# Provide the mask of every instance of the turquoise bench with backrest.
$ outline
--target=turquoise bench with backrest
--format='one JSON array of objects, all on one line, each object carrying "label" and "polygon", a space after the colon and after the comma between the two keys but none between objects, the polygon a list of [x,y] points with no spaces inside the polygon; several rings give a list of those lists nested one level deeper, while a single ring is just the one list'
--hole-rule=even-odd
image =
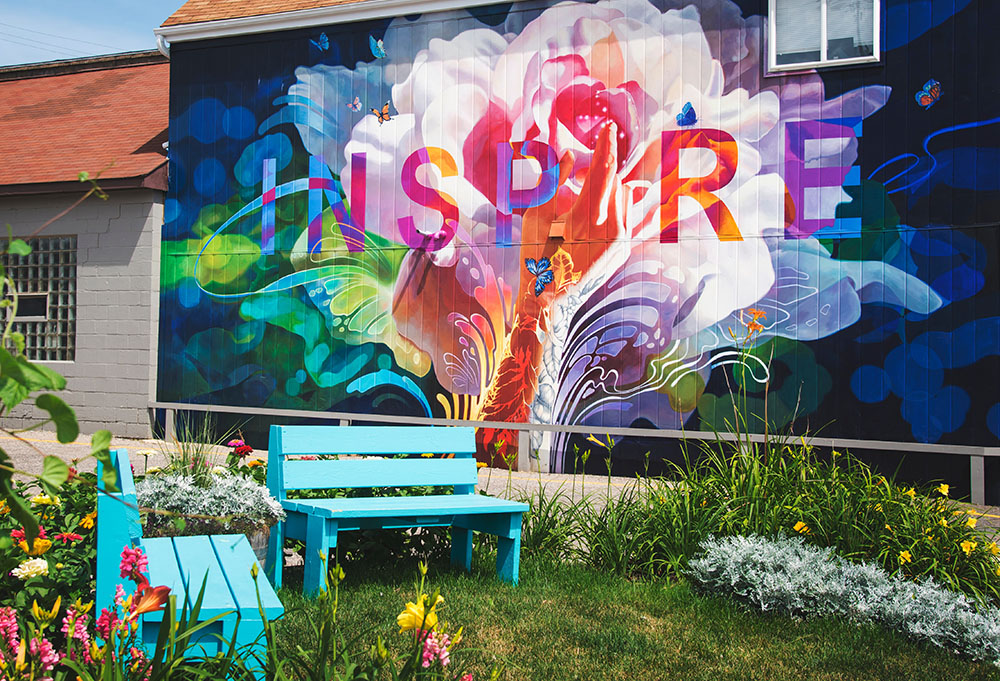
[{"label": "turquoise bench with backrest", "polygon": [[[202,632],[197,652],[212,655],[223,649],[220,635],[227,643],[235,638],[238,646],[250,645],[263,646],[263,625],[251,568],[257,561],[246,537],[241,534],[144,538],[137,507],[134,481],[127,450],[112,450],[119,492],[105,492],[100,465],[98,471],[99,489],[97,504],[97,572],[96,597],[97,609],[112,605],[117,584],[123,584],[129,593],[135,588],[119,575],[120,554],[125,546],[141,547],[148,558],[148,579],[152,586],[167,585],[176,596],[178,613],[185,605],[190,611],[204,582],[205,586],[199,621],[205,621],[217,615],[222,617]],[[272,587],[261,572],[257,579],[264,614],[270,620],[281,616],[284,610]],[[147,644],[155,644],[164,611],[145,613],[140,620],[140,640]],[[256,649],[259,659],[264,659],[263,649]]]},{"label": "turquoise bench with backrest", "polygon": [[[321,426],[274,426],[270,430],[267,479],[269,491],[285,508],[287,519],[272,529],[267,563],[274,568],[270,576],[274,584],[280,587],[282,550],[285,537],[305,541],[303,591],[315,594],[324,586],[326,560],[340,532],[354,530],[450,526],[452,542],[451,562],[470,570],[474,530],[498,536],[497,570],[500,578],[516,585],[518,578],[522,513],[528,509],[527,504],[475,494],[477,479],[475,429],[467,427]],[[329,490],[420,486],[453,487],[453,493],[422,496],[378,496],[298,499],[288,498],[288,491],[310,489]],[[451,458],[422,458],[424,454],[455,455]],[[322,457],[337,454],[337,458],[304,460],[300,457]]]}]

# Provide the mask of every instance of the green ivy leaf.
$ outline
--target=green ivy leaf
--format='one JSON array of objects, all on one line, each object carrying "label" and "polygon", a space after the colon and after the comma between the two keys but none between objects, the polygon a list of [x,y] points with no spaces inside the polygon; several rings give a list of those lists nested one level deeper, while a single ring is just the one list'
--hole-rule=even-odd
[{"label": "green ivy leaf", "polygon": [[36,398],[36,405],[41,409],[48,412],[57,429],[57,438],[59,442],[65,444],[73,442],[79,434],[79,427],[73,409],[66,404],[63,400],[55,395],[47,393]]},{"label": "green ivy leaf", "polygon": [[68,480],[69,472],[69,466],[63,460],[56,456],[48,455],[43,458],[43,471],[39,478],[40,482],[51,486],[57,488],[64,484]]},{"label": "green ivy leaf", "polygon": [[32,363],[22,356],[14,356],[4,348],[0,348],[0,372],[5,376],[19,383],[30,391],[39,390],[61,390],[65,388],[66,382],[64,378],[56,372],[46,367]]},{"label": "green ivy leaf", "polygon": [[[11,485],[13,472],[6,469],[0,469],[0,498],[6,501],[10,509],[10,514],[24,526],[27,544],[32,545],[38,534],[38,522],[26,500],[19,494],[14,491]],[[10,466],[11,461],[5,452],[0,451],[0,463]]]},{"label": "green ivy leaf", "polygon": [[186,520],[182,517],[174,517],[173,520],[173,524],[178,533],[183,533],[186,527]]},{"label": "green ivy leaf", "polygon": [[0,380],[0,400],[4,404],[6,411],[10,411],[24,400],[31,393],[26,387],[12,378],[4,376]]},{"label": "green ivy leaf", "polygon": [[9,335],[12,342],[13,342],[18,354],[23,354],[25,347],[25,338],[23,334],[19,332],[12,331]]},{"label": "green ivy leaf", "polygon": [[111,492],[119,491],[117,487],[117,477],[111,456],[110,447],[112,436],[109,430],[99,430],[92,435],[91,442],[91,455],[101,463],[103,468],[102,479],[106,491]]},{"label": "green ivy leaf", "polygon": [[14,255],[22,256],[26,256],[30,254],[32,250],[30,246],[26,242],[21,239],[15,239],[8,245],[8,252]]}]

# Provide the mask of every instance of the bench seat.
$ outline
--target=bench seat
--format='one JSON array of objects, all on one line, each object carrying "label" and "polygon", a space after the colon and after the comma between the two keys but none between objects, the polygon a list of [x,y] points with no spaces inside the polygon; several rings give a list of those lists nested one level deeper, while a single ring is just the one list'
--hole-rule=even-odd
[{"label": "bench seat", "polygon": [[381,516],[414,517],[437,515],[506,513],[522,513],[526,508],[526,504],[480,495],[429,495],[423,496],[389,497],[363,497],[295,500],[284,500],[281,505],[288,511],[313,514],[328,518],[344,519],[357,518],[368,518]]}]

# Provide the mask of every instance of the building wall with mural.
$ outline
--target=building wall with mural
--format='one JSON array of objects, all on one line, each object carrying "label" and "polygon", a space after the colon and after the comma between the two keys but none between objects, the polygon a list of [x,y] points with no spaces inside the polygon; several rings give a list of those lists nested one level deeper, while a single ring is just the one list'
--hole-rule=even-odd
[{"label": "building wall with mural", "polygon": [[[160,401],[494,422],[700,430],[724,427],[735,394],[745,393],[748,410],[767,418],[773,428],[814,428],[844,438],[993,446],[1000,444],[1000,302],[997,229],[1000,222],[1000,80],[987,27],[1000,25],[1000,5],[989,1],[882,2],[882,57],[880,63],[775,76],[767,73],[765,1],[616,0],[608,2],[523,3],[174,44],[171,55],[170,191],[163,228],[158,378]],[[564,466],[565,433],[534,433],[555,471]],[[484,427],[484,442],[506,434]]]}]

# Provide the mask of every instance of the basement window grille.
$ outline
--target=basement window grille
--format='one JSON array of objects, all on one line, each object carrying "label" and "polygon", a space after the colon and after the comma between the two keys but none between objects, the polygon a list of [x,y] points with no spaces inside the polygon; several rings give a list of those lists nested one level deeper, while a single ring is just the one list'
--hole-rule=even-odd
[{"label": "basement window grille", "polygon": [[[13,319],[12,330],[23,334],[25,341],[25,356],[32,361],[71,361],[75,360],[77,271],[77,236],[27,238],[32,253],[26,256],[5,254],[3,258],[8,276],[15,282],[19,299],[17,312]],[[10,314],[9,308],[4,308],[4,323]]]}]

